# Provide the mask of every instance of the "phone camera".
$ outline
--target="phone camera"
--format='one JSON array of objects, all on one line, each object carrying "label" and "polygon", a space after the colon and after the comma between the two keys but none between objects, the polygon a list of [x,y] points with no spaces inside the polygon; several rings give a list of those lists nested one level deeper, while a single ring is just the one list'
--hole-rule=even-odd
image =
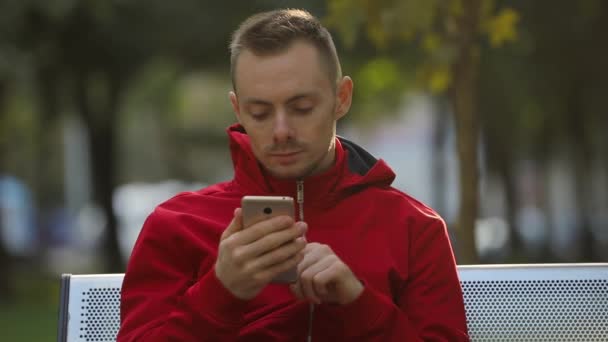
[{"label": "phone camera", "polygon": [[269,207],[267,207],[263,209],[263,212],[266,214],[270,214],[272,213],[272,209]]}]

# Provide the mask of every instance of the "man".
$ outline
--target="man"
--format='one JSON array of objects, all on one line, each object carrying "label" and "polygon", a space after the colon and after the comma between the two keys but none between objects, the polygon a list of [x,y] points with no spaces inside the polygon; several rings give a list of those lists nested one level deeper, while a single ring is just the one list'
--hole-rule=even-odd
[{"label": "man", "polygon": [[[298,10],[280,10],[255,15],[244,22],[235,33],[231,45],[231,68],[234,91],[229,95],[238,123],[228,129],[235,174],[233,179],[195,192],[181,194],[158,206],[145,223],[131,256],[123,284],[119,341],[300,341],[308,339],[314,341],[467,341],[464,306],[453,255],[444,222],[436,213],[419,202],[391,187],[395,175],[388,166],[348,140],[336,137],[336,122],[350,109],[353,87],[352,79],[342,76],[336,51],[330,35],[310,13]],[[297,198],[297,222],[284,216],[263,221],[243,229],[240,201],[244,195],[279,195]],[[273,277],[296,266],[299,279],[292,285],[271,284]]]}]

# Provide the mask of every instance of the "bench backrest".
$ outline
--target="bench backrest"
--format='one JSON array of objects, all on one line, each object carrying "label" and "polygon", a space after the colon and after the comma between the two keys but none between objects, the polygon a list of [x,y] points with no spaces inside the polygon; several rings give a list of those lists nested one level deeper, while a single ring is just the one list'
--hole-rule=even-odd
[{"label": "bench backrest", "polygon": [[459,274],[464,295],[468,329],[472,341],[583,341],[587,342],[608,341],[608,264],[564,264],[552,265],[459,266]]},{"label": "bench backrest", "polygon": [[61,281],[58,334],[58,341],[83,342],[96,341],[115,341],[120,323],[120,292],[124,274],[71,275],[63,274]]},{"label": "bench backrest", "polygon": [[[608,264],[497,265],[459,266],[458,270],[464,295],[468,329],[472,341],[583,341],[587,342],[608,341]],[[120,290],[124,274],[76,275],[62,275],[58,336],[58,341],[114,341],[119,327]]]}]

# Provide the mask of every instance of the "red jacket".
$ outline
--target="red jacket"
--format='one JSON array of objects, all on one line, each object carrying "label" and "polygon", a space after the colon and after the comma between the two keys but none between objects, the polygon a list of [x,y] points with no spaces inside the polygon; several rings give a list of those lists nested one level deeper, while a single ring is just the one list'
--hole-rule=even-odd
[{"label": "red jacket", "polygon": [[336,163],[329,171],[304,179],[304,217],[308,224],[307,241],[328,244],[366,286],[363,292],[354,302],[347,305],[320,304],[315,306],[312,321],[309,323],[309,303],[296,299],[285,285],[269,285],[252,301],[243,301],[233,296],[218,280],[213,269],[220,237],[244,195],[288,195],[296,198],[296,181],[278,181],[263,173],[251,150],[248,137],[239,125],[229,127],[230,144],[235,172],[234,180],[211,186],[196,192],[182,193],[158,206],[146,221],[132,252],[122,287],[121,326],[117,341],[304,341],[310,328],[313,341],[468,341],[463,300],[454,259],[445,224],[433,210],[390,186],[395,174],[382,160],[378,161],[360,147],[342,138],[337,138]]}]

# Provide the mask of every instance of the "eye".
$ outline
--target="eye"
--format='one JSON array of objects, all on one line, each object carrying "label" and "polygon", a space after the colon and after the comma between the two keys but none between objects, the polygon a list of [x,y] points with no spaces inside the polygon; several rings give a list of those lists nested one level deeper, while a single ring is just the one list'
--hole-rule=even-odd
[{"label": "eye", "polygon": [[254,104],[249,104],[245,107],[245,111],[250,115],[253,120],[260,121],[269,116],[269,115],[272,111],[271,107],[265,104],[253,103]]},{"label": "eye", "polygon": [[268,115],[268,113],[266,112],[253,112],[249,114],[253,117],[253,118],[257,120],[262,119]]},{"label": "eye", "polygon": [[294,110],[296,113],[301,114],[306,114],[310,113],[313,109],[313,107],[295,107]]}]

